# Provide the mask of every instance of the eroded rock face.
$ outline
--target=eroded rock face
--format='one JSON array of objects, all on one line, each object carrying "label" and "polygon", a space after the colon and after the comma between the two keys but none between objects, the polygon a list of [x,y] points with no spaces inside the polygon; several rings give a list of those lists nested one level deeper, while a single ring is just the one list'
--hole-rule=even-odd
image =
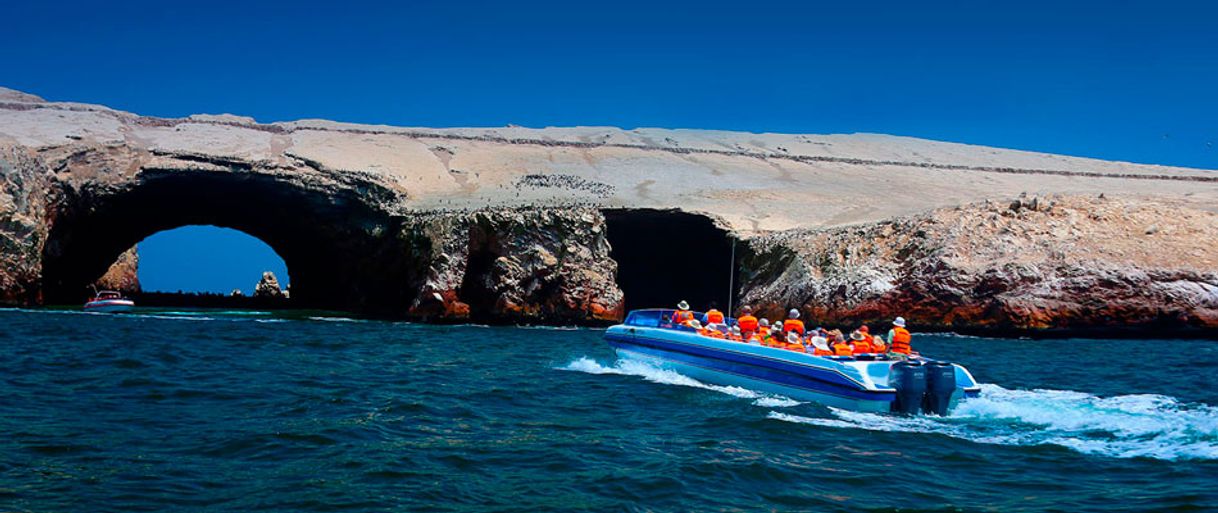
[{"label": "eroded rock face", "polygon": [[1218,214],[1167,204],[1077,196],[1073,197],[1021,198],[1011,202],[985,202],[881,223],[822,231],[798,231],[775,234],[752,241],[755,253],[749,260],[751,276],[743,291],[744,301],[760,305],[763,314],[776,318],[789,306],[801,307],[814,322],[845,326],[889,321],[900,314],[922,329],[1073,330],[1188,328],[1218,332],[1218,244]]},{"label": "eroded rock face", "polygon": [[39,282],[41,274],[41,254],[47,233],[47,213],[45,204],[50,172],[35,152],[21,146],[0,144],[0,304],[37,304],[42,298]]},{"label": "eroded rock face", "polygon": [[[751,241],[739,285],[746,301],[765,306],[771,318],[788,306],[802,305],[825,322],[844,323],[903,315],[924,327],[1023,329],[1158,325],[1214,327],[1214,222],[1218,177],[1213,171],[1136,165],[864,134],[829,136],[602,128],[413,129],[308,121],[262,124],[238,116],[146,117],[93,105],[57,103],[0,88],[0,305],[77,304],[115,258],[148,235],[187,224],[207,224],[237,229],[267,242],[289,264],[294,305],[427,320],[569,324],[613,321],[623,316],[623,292],[616,282],[619,265],[644,285],[670,278],[664,294],[707,285],[706,301],[731,292],[708,277],[731,275],[728,255],[721,266],[698,234],[672,245],[681,223],[618,221],[652,237],[611,259],[602,212],[675,211],[707,220],[722,243],[735,236]],[[1069,198],[1008,200],[1022,190],[1055,190],[1077,195]],[[658,266],[650,247],[690,256]]]},{"label": "eroded rock face", "polygon": [[98,290],[110,290],[119,291],[128,296],[137,294],[141,291],[141,287],[138,275],[138,267],[139,263],[138,248],[134,246],[128,250],[122,253],[119,257],[94,285]]},{"label": "eroded rock face", "polygon": [[413,246],[430,249],[418,259],[428,263],[426,275],[408,312],[412,317],[435,320],[490,320],[502,322],[575,324],[596,323],[620,319],[624,313],[622,292],[615,283],[617,265],[610,257],[602,213],[593,209],[512,209],[426,215],[413,219],[406,230],[421,242]]}]

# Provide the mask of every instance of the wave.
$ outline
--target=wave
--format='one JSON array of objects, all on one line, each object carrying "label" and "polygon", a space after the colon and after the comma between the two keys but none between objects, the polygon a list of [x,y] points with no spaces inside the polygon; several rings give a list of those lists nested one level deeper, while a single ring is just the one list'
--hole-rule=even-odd
[{"label": "wave", "polygon": [[336,317],[314,316],[310,316],[306,318],[313,321],[334,322],[351,322],[353,323],[368,322],[364,320],[344,317]]},{"label": "wave", "polygon": [[[949,416],[908,416],[850,411],[828,407],[829,417],[812,417],[770,410],[767,417],[777,420],[831,428],[944,435],[977,443],[1022,446],[1055,445],[1086,454],[1120,458],[1150,458],[1164,460],[1218,460],[1218,407],[1201,404],[1186,404],[1168,396],[1144,394],[1119,396],[1104,398],[1082,392],[1044,389],[1014,390],[991,384],[982,384],[980,396],[962,401]],[[584,356],[558,369],[590,373],[638,376],[651,382],[705,389],[751,400],[754,405],[767,408],[790,408],[804,403],[786,397],[769,395],[738,387],[712,385],[644,362],[622,359],[609,367]]]},{"label": "wave", "polygon": [[709,390],[745,399],[753,399],[756,405],[766,407],[784,407],[795,406],[803,403],[781,396],[765,394],[740,387],[715,385],[704,383],[671,370],[662,369],[644,362],[620,358],[613,366],[604,366],[591,358],[581,357],[558,369],[563,370],[576,371],[594,374],[608,374],[636,376],[655,383],[684,386]]},{"label": "wave", "polygon": [[1011,390],[995,385],[982,385],[981,397],[965,400],[947,417],[922,416],[908,417],[851,411],[829,408],[833,418],[806,417],[771,411],[768,417],[778,420],[829,427],[884,431],[939,434],[980,443],[1007,445],[1056,445],[1087,454],[1121,458],[1143,457],[1165,460],[1196,459],[1218,459],[1218,408],[1202,404],[1184,404],[1169,396],[1142,394],[1102,398],[1081,392],[1054,390]]}]

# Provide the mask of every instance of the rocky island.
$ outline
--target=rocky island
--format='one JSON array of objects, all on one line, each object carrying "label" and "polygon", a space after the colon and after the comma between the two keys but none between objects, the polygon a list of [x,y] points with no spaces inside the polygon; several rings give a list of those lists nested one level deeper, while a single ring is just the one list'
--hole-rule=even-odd
[{"label": "rocky island", "polygon": [[206,224],[238,229],[269,243],[289,266],[294,305],[438,322],[601,324],[620,319],[627,308],[671,305],[683,297],[698,307],[731,299],[758,305],[771,316],[795,306],[828,323],[874,322],[902,314],[924,329],[1089,334],[1146,331],[1218,336],[1218,172],[1107,161],[871,134],[801,135],[600,127],[435,129],[361,125],[315,120],[269,123],[232,115],[199,115],[176,119],[143,116],[95,105],[51,101],[0,88],[0,303],[8,305],[76,304],[96,281],[130,282],[137,260],[130,249],[144,237],[183,225]]}]

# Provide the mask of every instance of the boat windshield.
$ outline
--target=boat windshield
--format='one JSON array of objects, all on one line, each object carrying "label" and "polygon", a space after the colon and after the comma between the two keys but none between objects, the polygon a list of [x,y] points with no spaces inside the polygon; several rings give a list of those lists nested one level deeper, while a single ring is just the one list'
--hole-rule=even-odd
[{"label": "boat windshield", "polygon": [[120,293],[113,291],[102,291],[97,294],[96,299],[118,299],[122,297]]}]

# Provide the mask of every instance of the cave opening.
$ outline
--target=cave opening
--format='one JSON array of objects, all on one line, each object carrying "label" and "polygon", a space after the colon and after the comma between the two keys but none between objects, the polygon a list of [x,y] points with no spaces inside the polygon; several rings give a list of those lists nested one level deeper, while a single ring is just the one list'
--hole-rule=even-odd
[{"label": "cave opening", "polygon": [[471,249],[466,266],[466,270],[461,282],[458,293],[462,300],[469,306],[471,320],[482,321],[491,312],[495,305],[496,295],[491,285],[493,267],[498,255],[485,248]]},{"label": "cave opening", "polygon": [[43,250],[43,304],[80,304],[90,292],[90,285],[98,280],[118,257],[140,241],[159,232],[192,225],[207,225],[237,230],[258,239],[280,256],[291,273],[291,299],[294,307],[355,311],[377,314],[383,311],[402,311],[411,299],[402,284],[410,267],[399,264],[406,251],[396,236],[396,224],[382,212],[373,210],[354,193],[340,193],[266,175],[248,173],[181,170],[144,171],[137,182],[120,190],[107,189],[61,190],[62,198]]},{"label": "cave opening", "polygon": [[733,238],[706,216],[671,210],[633,209],[612,209],[603,211],[606,221],[606,235],[612,248],[610,254],[618,266],[617,283],[622,290],[627,311],[642,308],[672,308],[681,300],[687,300],[694,310],[705,311],[712,303],[722,310],[727,309],[730,301],[734,306],[739,287],[738,254],[733,262]]}]

